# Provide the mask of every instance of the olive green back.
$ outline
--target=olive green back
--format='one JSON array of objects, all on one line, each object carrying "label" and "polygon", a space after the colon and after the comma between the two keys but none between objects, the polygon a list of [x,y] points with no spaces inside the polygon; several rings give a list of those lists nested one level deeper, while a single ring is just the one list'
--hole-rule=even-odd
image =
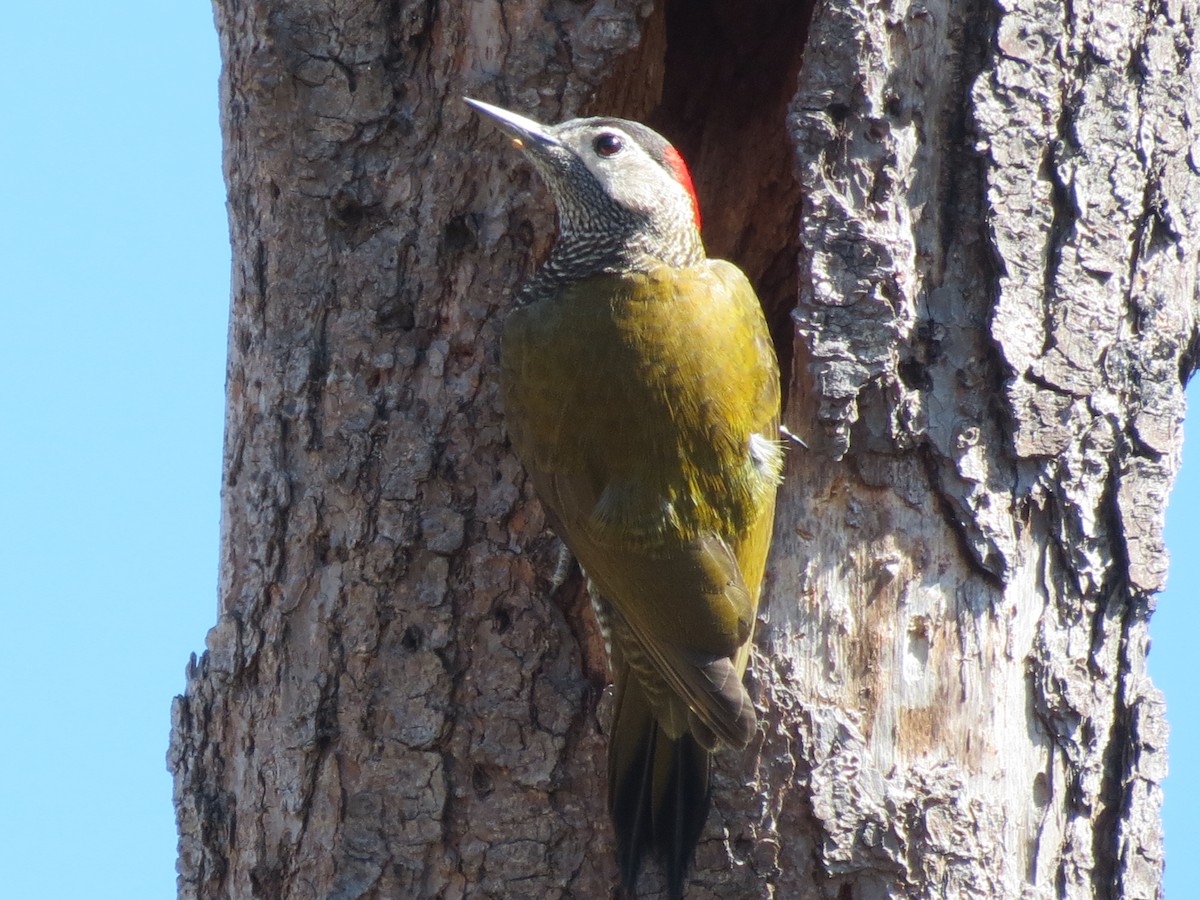
[{"label": "olive green back", "polygon": [[[506,323],[502,347],[502,383],[509,434],[557,531],[618,616],[617,639],[638,645],[621,648],[658,676],[702,730],[735,745],[745,745],[755,720],[741,684],[771,533],[775,492],[782,466],[776,438],[779,411],[779,371],[757,298],[745,276],[728,262],[712,261],[690,269],[661,268],[646,274],[592,276],[513,312]],[[668,731],[677,733],[683,725],[660,706],[655,707]]]}]

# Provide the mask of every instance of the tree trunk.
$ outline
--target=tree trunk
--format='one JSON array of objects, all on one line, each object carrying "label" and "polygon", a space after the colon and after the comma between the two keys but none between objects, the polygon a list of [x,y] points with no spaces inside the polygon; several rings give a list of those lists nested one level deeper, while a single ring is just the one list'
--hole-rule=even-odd
[{"label": "tree trunk", "polygon": [[1166,739],[1162,700],[1145,672],[1148,616],[1164,579],[1163,511],[1180,455],[1183,387],[1200,345],[1197,275],[1200,249],[1200,63],[1192,55],[1200,0],[1134,5],[1091,0],[809,5],[778,0],[375,2],[368,0],[216,0],[233,259],[219,620],[174,707],[170,756],[180,834],[179,894],[187,898],[611,897],[617,879],[602,785],[609,706],[604,658],[577,575],[551,590],[557,545],[506,442],[495,382],[498,333],[511,294],[548,250],[554,227],[549,200],[521,158],[458,99],[474,95],[549,121],[600,111],[644,120],[670,137],[693,165],[710,253],[737,261],[758,285],[789,378],[786,422],[809,446],[790,451],[750,684],[766,727],[747,753],[719,755],[712,812],[688,897],[1155,897],[1161,892],[1160,810]]}]

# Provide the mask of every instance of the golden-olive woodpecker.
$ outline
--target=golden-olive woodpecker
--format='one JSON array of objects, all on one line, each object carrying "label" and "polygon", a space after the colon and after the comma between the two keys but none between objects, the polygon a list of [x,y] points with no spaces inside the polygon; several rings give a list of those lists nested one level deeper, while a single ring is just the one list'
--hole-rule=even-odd
[{"label": "golden-olive woodpecker", "polygon": [[778,366],[758,299],[744,274],[730,263],[705,258],[697,200],[685,162],[666,140],[642,124],[615,118],[586,118],[549,127],[486,103],[467,101],[510,134],[550,189],[557,206],[560,234],[547,262],[521,290],[504,326],[501,348],[502,393],[509,435],[554,529],[577,559],[587,578],[617,687],[609,749],[608,791],[622,881],[634,893],[642,856],[649,851],[662,859],[671,897],[682,897],[684,875],[708,814],[710,753],[720,744],[743,749],[757,728],[753,704],[743,684],[770,537],[783,456],[777,440],[780,397]]}]

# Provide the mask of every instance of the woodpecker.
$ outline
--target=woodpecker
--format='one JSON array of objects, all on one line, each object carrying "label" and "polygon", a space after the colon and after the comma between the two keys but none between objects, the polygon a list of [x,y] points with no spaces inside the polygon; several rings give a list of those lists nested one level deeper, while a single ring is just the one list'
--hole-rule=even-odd
[{"label": "woodpecker", "polygon": [[615,118],[582,118],[550,127],[487,103],[466,100],[510,135],[548,187],[557,207],[559,234],[548,259],[518,293],[503,330],[500,366],[507,432],[554,529],[585,573],[615,683],[615,710],[608,753],[608,801],[616,837],[618,866],[625,891],[634,896],[643,856],[657,856],[665,872],[670,898],[682,898],[686,871],[709,813],[711,753],[720,745],[743,749],[756,731],[756,713],[743,683],[772,529],[775,496],[783,465],[778,433],[780,399],[778,366],[759,302],[746,276],[730,262],[707,259],[701,239],[699,206],[690,174],[680,155],[665,139],[641,123]]}]

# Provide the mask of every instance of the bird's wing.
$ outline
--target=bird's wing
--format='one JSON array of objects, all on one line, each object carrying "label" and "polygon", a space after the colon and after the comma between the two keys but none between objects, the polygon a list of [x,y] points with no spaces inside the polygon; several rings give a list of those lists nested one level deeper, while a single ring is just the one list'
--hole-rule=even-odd
[{"label": "bird's wing", "polygon": [[[594,588],[609,602],[615,614],[611,627],[615,644],[623,648],[627,663],[638,673],[652,694],[654,682],[661,681],[680,697],[708,731],[731,746],[744,747],[754,732],[755,714],[734,659],[752,634],[756,598],[749,592],[729,543],[716,534],[703,534],[683,542],[653,544],[605,540],[586,522],[562,519],[559,511],[585,507],[578,494],[590,490],[585,480],[558,473],[534,475],[536,489],[551,513],[554,527],[578,558]],[[665,714],[668,698],[651,697]],[[680,724],[663,723],[677,738]]]},{"label": "bird's wing", "polygon": [[[685,273],[655,272],[651,276],[592,279],[543,304],[517,310],[506,325],[503,358],[506,415],[512,440],[556,529],[627,628],[627,656],[641,658],[680,697],[708,731],[735,747],[746,744],[755,725],[752,705],[740,679],[751,634],[778,470],[777,460],[762,461],[761,441],[770,441],[778,409],[778,373],[757,301],[745,277],[731,265],[717,263]],[[744,575],[743,556],[753,572],[751,584]]]}]

